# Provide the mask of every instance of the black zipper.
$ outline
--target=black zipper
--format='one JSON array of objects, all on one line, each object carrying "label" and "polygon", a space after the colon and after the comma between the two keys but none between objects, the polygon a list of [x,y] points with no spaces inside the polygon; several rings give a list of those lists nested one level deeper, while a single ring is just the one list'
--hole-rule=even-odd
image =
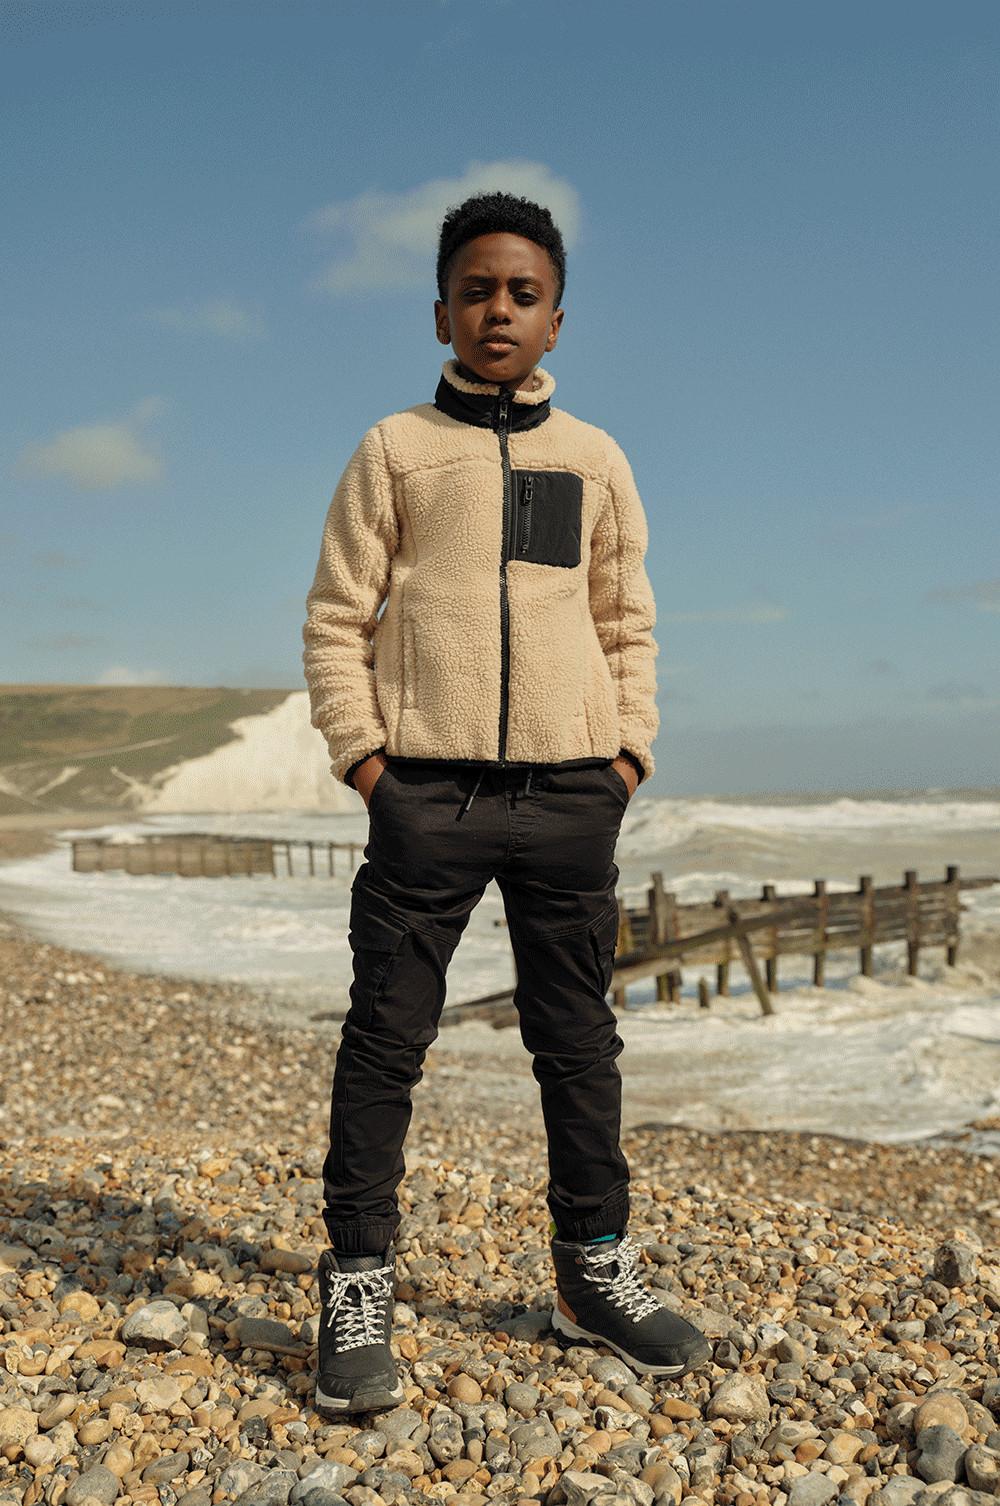
[{"label": "black zipper", "polygon": [[527,552],[530,543],[532,514],[533,488],[534,476],[529,472],[525,477],[520,510],[520,532],[519,553],[523,555]]},{"label": "black zipper", "polygon": [[502,390],[498,396],[497,425],[503,471],[503,511],[500,571],[501,647],[501,684],[499,730],[499,761],[506,763],[506,752],[509,688],[509,609],[506,567],[510,552],[511,515],[513,511],[511,503],[511,470],[508,443],[510,394]]}]

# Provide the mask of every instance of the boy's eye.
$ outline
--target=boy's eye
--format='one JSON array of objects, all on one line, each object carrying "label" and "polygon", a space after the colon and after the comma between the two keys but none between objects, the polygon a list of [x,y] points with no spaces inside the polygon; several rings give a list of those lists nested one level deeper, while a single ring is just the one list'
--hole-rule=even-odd
[{"label": "boy's eye", "polygon": [[[488,296],[488,290],[484,288],[467,288],[464,293],[464,297],[468,300],[470,300],[484,296]],[[514,296],[519,302],[531,304],[537,301],[536,295],[526,290],[518,291]]]}]

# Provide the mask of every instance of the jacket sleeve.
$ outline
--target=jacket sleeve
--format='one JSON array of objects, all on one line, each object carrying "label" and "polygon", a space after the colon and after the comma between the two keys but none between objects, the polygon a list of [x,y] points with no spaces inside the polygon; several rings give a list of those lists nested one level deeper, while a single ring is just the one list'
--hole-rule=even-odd
[{"label": "jacket sleeve", "polygon": [[656,769],[652,748],[659,726],[655,661],[659,649],[652,632],[656,621],[655,599],[644,561],[648,542],[648,525],[628,459],[610,435],[606,497],[592,536],[589,584],[591,614],[616,687],[621,733],[621,748],[642,766],[642,779],[648,779]]},{"label": "jacket sleeve", "polygon": [[377,699],[371,639],[388,586],[392,558],[400,542],[392,493],[392,482],[380,429],[377,424],[367,431],[345,468],[327,511],[315,576],[307,597],[307,619],[302,630],[304,643],[303,662],[310,700],[311,722],[326,738],[334,778],[353,786],[352,771],[365,757],[385,746],[387,730]]}]

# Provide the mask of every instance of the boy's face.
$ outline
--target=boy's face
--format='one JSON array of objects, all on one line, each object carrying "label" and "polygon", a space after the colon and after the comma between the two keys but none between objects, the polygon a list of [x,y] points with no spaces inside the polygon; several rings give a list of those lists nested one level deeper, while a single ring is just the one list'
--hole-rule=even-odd
[{"label": "boy's face", "polygon": [[453,258],[448,276],[447,303],[435,299],[436,338],[443,344],[451,344],[461,365],[485,382],[515,388],[530,387],[532,373],[544,354],[555,347],[564,311],[554,309],[557,277],[547,252],[535,242],[510,232],[482,235],[463,244]]}]

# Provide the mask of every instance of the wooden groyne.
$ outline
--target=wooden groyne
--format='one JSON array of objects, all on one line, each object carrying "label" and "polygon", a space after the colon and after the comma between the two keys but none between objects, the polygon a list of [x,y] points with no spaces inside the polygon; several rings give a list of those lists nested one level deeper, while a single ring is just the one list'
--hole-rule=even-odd
[{"label": "wooden groyne", "polygon": [[[353,871],[365,844],[361,842],[338,842],[190,832],[173,834],[153,834],[132,842],[92,836],[72,840],[72,871],[80,873],[118,871],[133,875],[170,874],[181,877],[247,877],[255,875],[298,877],[334,876],[336,869],[336,852],[347,853],[347,872]],[[293,860],[294,849],[302,849],[297,864]]]},{"label": "wooden groyne", "polygon": [[[996,877],[960,878],[958,865],[949,865],[944,880],[919,880],[915,870],[906,870],[901,884],[875,887],[870,875],[861,875],[855,890],[829,892],[827,880],[815,879],[812,894],[779,896],[773,883],[764,884],[759,897],[731,898],[728,890],[718,890],[711,901],[682,905],[664,886],[662,873],[652,873],[645,907],[629,908],[619,899],[619,929],[612,986],[614,1007],[625,1009],[627,985],[653,977],[658,1001],[678,1002],[681,990],[681,966],[715,966],[715,994],[729,996],[732,963],[742,964],[765,1015],[775,1012],[772,995],[778,988],[778,960],[782,956],[812,957],[812,984],[824,987],[826,957],[832,952],[857,951],[860,973],[872,976],[874,946],[889,942],[906,942],[908,974],[916,975],[920,950],[930,946],[945,946],[948,964],[955,965],[960,938],[961,891],[1000,883]],[[442,1023],[482,1018],[499,1027],[517,1022],[512,990],[508,989],[446,1008]],[[711,990],[704,974],[698,982],[699,1004],[710,1008]]]}]

